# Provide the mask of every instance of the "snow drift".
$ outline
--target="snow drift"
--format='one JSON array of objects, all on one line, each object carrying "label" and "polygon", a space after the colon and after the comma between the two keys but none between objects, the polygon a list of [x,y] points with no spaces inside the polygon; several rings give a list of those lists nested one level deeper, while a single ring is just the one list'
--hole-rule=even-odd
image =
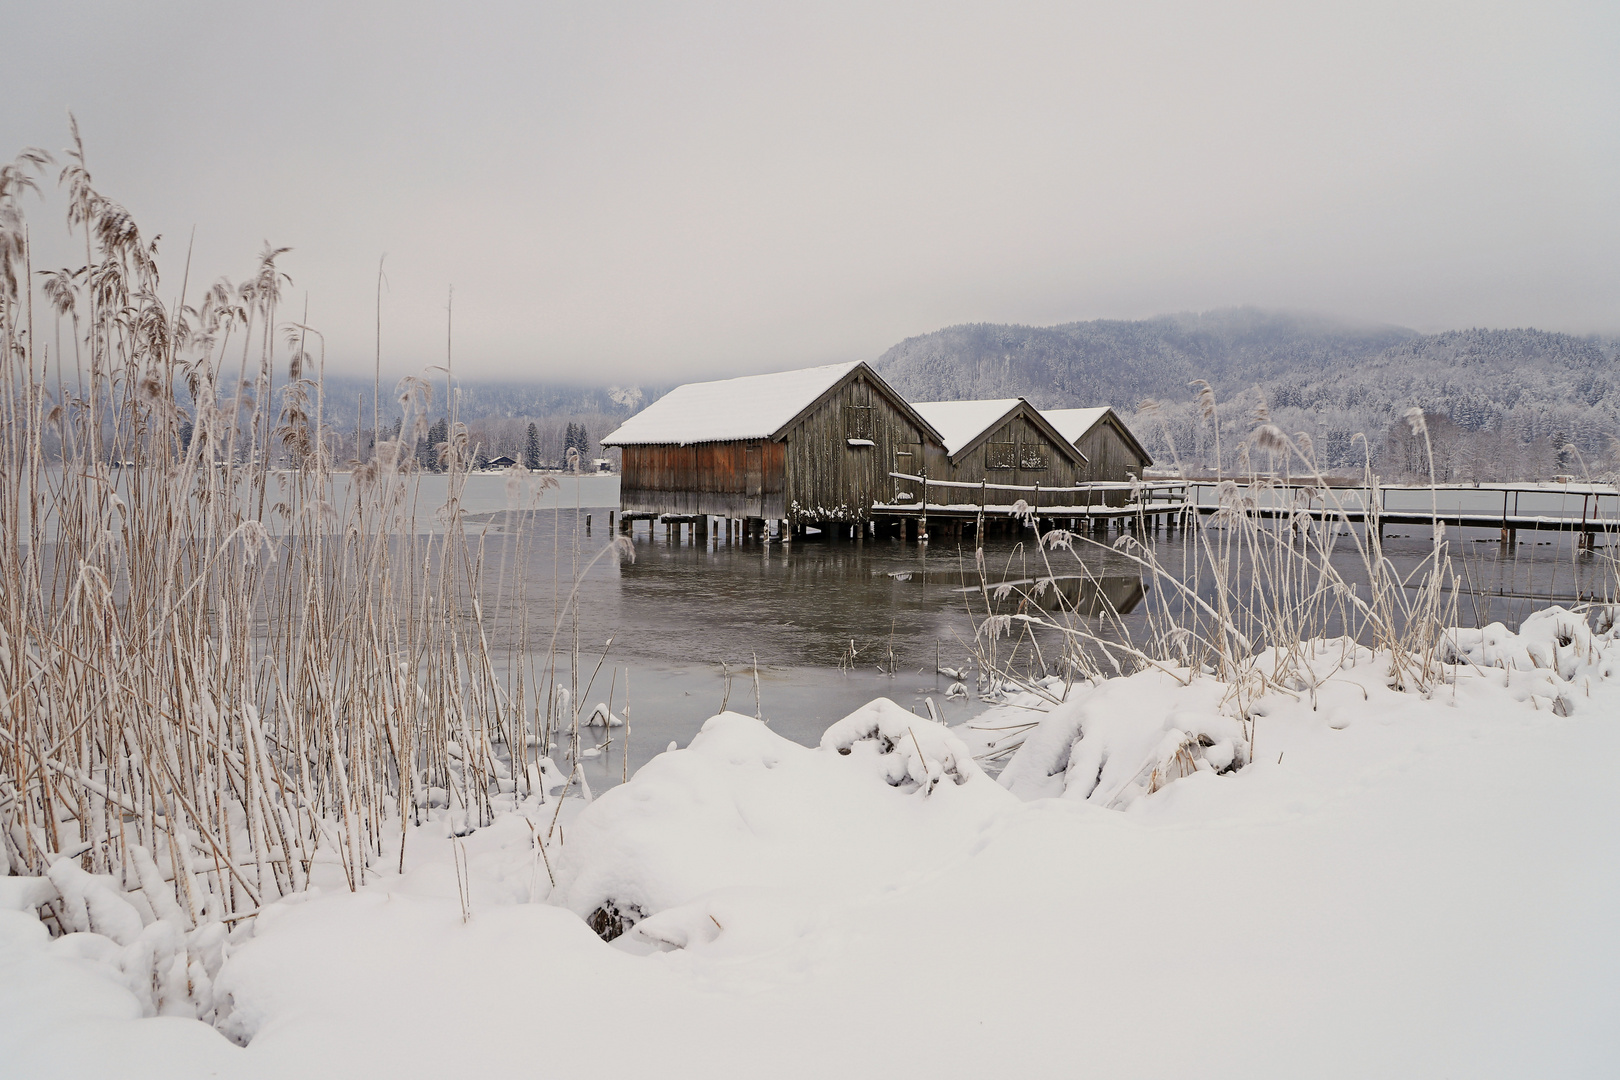
[{"label": "snow drift", "polygon": [[[48,878],[1,878],[0,1055],[22,1075],[78,1075],[112,1059],[133,1076],[337,1074],[512,1068],[511,1031],[601,1013],[635,1038],[547,1038],[542,1064],[557,1074],[703,1071],[714,1076],[886,1073],[926,1066],[937,1075],[1340,1075],[1600,1075],[1620,1051],[1613,1032],[1620,871],[1608,853],[1620,820],[1609,784],[1570,781],[1620,751],[1620,645],[1609,613],[1548,609],[1515,634],[1497,625],[1445,636],[1442,675],[1419,688],[1384,654],[1336,640],[1298,645],[1286,680],[1263,692],[1176,668],[1075,685],[1063,704],[1034,711],[1018,699],[955,732],[880,699],[831,726],[815,748],[789,742],[756,719],[728,712],[594,802],[526,803],[459,837],[447,809],[432,808],[411,835],[410,866],[352,892],[339,883],[270,904],[253,920],[188,930],[127,884],[58,861]],[[1020,742],[997,782],[972,752],[1015,729]],[[48,899],[74,932],[50,942],[32,910]],[[248,1045],[234,1047],[204,1022],[196,987],[208,987],[215,1025]]]}]

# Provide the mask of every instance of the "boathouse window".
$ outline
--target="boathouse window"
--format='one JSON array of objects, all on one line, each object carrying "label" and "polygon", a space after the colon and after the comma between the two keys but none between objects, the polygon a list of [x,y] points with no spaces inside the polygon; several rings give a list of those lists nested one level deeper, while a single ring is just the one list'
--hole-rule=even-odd
[{"label": "boathouse window", "polygon": [[1017,444],[1010,442],[988,442],[985,451],[986,468],[991,469],[1012,469],[1016,467],[1018,459],[1017,450]]},{"label": "boathouse window", "polygon": [[869,404],[854,404],[846,406],[846,440],[872,440],[874,427],[873,414],[874,408]]},{"label": "boathouse window", "polygon": [[1022,443],[1019,448],[1019,468],[1023,470],[1038,471],[1047,469],[1049,465],[1045,446],[1039,443]]}]

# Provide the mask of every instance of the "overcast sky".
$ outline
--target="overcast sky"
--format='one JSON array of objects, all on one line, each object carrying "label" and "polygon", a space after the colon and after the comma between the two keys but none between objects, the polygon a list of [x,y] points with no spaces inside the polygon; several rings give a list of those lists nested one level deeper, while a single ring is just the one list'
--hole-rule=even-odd
[{"label": "overcast sky", "polygon": [[[7,43],[0,78],[0,153],[67,145],[67,109],[79,117],[96,185],[164,239],[166,286],[178,287],[187,238],[195,226],[193,278],[244,277],[264,240],[295,248],[284,262],[339,368],[370,369],[377,260],[386,252],[383,352],[394,371],[443,362],[445,290],[455,285],[457,367],[466,375],[586,382],[655,381],[873,357],[902,338],[964,321],[1048,323],[1249,304],[1310,310],[1425,329],[1528,325],[1579,332],[1620,330],[1620,3],[1015,3],[630,4],[609,2],[424,5],[0,2]],[[56,201],[30,210],[43,252],[60,220]]]}]

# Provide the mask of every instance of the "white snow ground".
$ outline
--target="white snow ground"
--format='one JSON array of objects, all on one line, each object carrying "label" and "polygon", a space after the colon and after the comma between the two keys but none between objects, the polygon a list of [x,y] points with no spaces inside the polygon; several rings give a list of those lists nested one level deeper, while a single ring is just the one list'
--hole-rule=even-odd
[{"label": "white snow ground", "polygon": [[[1572,1077],[1620,1073],[1620,784],[1620,643],[1555,610],[1523,629],[1458,632],[1456,680],[1430,694],[1388,688],[1388,658],[1323,645],[1312,661],[1325,683],[1258,701],[1255,762],[1221,775],[1234,725],[1220,683],[1152,672],[1082,688],[1044,716],[1013,703],[976,723],[982,730],[1035,715],[1041,722],[998,784],[968,754],[1000,732],[951,732],[884,702],[835,725],[817,749],[801,747],[736,713],[715,717],[687,749],[666,753],[586,808],[570,803],[551,849],[557,889],[530,838],[554,809],[530,805],[465,839],[472,915],[466,923],[442,821],[415,831],[404,876],[385,873],[356,895],[335,887],[273,905],[227,941],[214,992],[233,1007],[222,1025],[245,1049],[197,1020],[146,1017],[117,964],[124,948],[94,933],[49,940],[29,909],[44,885],[0,877],[0,925],[0,1076],[326,1076],[534,1074],[564,1076],[1263,1076]],[[581,919],[609,897],[650,916],[606,945]]]}]

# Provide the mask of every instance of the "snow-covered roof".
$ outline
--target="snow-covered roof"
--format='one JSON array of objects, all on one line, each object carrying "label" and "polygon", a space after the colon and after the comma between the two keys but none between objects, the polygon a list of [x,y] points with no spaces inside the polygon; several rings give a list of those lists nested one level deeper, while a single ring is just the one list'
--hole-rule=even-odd
[{"label": "snow-covered roof", "polygon": [[606,446],[695,443],[769,438],[859,365],[860,361],[790,371],[681,385],[623,423],[620,427],[600,441]]},{"label": "snow-covered roof", "polygon": [[1092,408],[1048,409],[1040,410],[1046,419],[1071,443],[1076,443],[1111,410],[1110,405]]},{"label": "snow-covered roof", "polygon": [[947,453],[954,456],[970,444],[987,429],[997,424],[1016,407],[1021,399],[1005,399],[957,401],[942,401],[913,403],[913,408],[927,420],[943,437]]}]

